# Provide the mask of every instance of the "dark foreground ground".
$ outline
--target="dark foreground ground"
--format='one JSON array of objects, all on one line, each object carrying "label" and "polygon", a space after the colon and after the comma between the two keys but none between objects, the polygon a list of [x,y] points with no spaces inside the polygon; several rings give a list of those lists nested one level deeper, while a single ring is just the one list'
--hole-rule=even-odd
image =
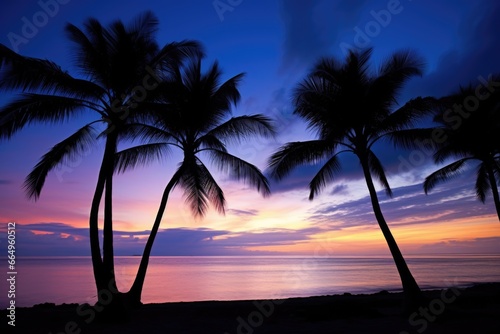
[{"label": "dark foreground ground", "polygon": [[5,310],[0,311],[2,322],[0,333],[50,333],[55,334],[112,333],[209,333],[227,334],[292,333],[330,333],[334,334],[349,333],[395,333],[399,334],[416,333],[482,333],[500,333],[500,283],[480,284],[470,288],[427,291],[425,293],[429,299],[428,306],[408,315],[401,314],[401,293],[381,293],[370,295],[339,295],[268,301],[223,301],[153,304],[147,304],[126,318],[124,324],[105,324],[90,320],[90,312],[88,308],[82,308],[78,314],[76,304],[56,306],[48,304],[39,305],[31,308],[16,308],[15,329],[7,324],[8,318]]}]

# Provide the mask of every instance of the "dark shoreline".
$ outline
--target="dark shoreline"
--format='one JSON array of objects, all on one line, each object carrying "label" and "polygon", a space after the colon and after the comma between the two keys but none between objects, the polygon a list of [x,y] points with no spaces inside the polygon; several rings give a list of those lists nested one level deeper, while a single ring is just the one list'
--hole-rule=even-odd
[{"label": "dark shoreline", "polygon": [[16,308],[16,321],[15,331],[8,324],[7,310],[1,310],[3,333],[58,333],[214,333],[226,334],[243,333],[247,334],[270,333],[398,333],[500,333],[500,283],[486,283],[467,288],[454,288],[425,291],[425,295],[430,300],[427,310],[418,310],[409,316],[402,314],[401,301],[402,293],[351,294],[258,301],[213,301],[146,304],[139,310],[133,312],[125,323],[121,324],[86,323],[90,318],[88,313],[83,312],[77,313],[78,304],[65,304],[61,305],[41,304],[28,308]]}]

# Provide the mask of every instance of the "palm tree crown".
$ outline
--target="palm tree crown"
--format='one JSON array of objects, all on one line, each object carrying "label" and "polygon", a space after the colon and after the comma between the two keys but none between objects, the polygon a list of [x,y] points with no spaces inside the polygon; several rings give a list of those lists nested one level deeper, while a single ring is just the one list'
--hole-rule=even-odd
[{"label": "palm tree crown", "polygon": [[377,74],[370,74],[368,64],[372,51],[369,49],[359,53],[351,52],[343,64],[334,59],[326,58],[317,63],[311,73],[297,88],[294,92],[295,113],[306,120],[309,128],[317,133],[318,139],[305,142],[292,142],[285,145],[273,155],[270,161],[273,176],[280,179],[286,176],[294,168],[303,163],[314,164],[328,159],[310,183],[310,199],[314,198],[333,178],[340,170],[339,154],[350,151],[367,163],[371,171],[378,179],[389,196],[392,192],[382,165],[372,150],[373,145],[381,138],[392,134],[396,131],[409,128],[432,107],[431,100],[419,98],[410,101],[394,112],[397,105],[397,96],[406,81],[411,77],[422,73],[423,61],[410,51],[404,51],[393,54],[381,67]]},{"label": "palm tree crown", "polygon": [[394,133],[412,127],[419,118],[427,113],[432,105],[432,99],[413,99],[395,111],[398,95],[404,85],[411,77],[422,74],[423,61],[411,51],[396,52],[384,62],[378,71],[371,72],[368,64],[372,51],[369,49],[359,52],[350,51],[344,63],[332,58],[325,58],[319,61],[303,82],[299,84],[294,93],[295,114],[306,120],[308,127],[317,133],[317,139],[308,141],[287,143],[271,156],[269,163],[272,176],[278,179],[284,178],[297,165],[322,163],[322,166],[309,183],[311,200],[330,182],[339,174],[341,167],[339,157],[340,153],[351,152],[358,157],[367,184],[374,213],[392,254],[401,278],[408,308],[415,307],[421,300],[421,292],[409,269],[383,216],[373,182],[372,175],[378,179],[388,195],[393,195],[383,167],[372,148],[374,144],[383,137],[391,138]]},{"label": "palm tree crown", "polygon": [[441,164],[452,159],[453,161],[426,177],[424,184],[424,189],[427,194],[438,184],[460,174],[468,168],[474,161],[478,162],[475,187],[477,198],[484,203],[488,193],[492,193],[498,217],[500,221],[500,201],[498,191],[498,184],[500,180],[500,93],[495,91],[478,103],[476,107],[472,108],[464,103],[477,94],[476,89],[470,85],[449,96],[440,99],[441,106],[436,113],[434,120],[438,125],[435,129],[440,131],[444,140],[436,145],[434,156],[435,162]]},{"label": "palm tree crown", "polygon": [[[150,121],[155,110],[154,100],[158,83],[166,79],[186,56],[202,54],[200,44],[192,41],[168,44],[160,48],[154,39],[158,26],[158,20],[150,11],[138,16],[129,26],[118,20],[104,28],[96,19],[87,19],[83,31],[70,23],[66,27],[66,32],[74,47],[73,63],[81,78],[73,76],[51,61],[22,56],[0,44],[0,90],[20,90],[24,93],[0,110],[0,139],[9,138],[28,124],[36,122],[45,123],[60,123],[86,112],[98,116],[95,120],[86,124],[69,137],[57,144],[44,155],[26,179],[25,186],[29,197],[37,200],[43,187],[47,174],[58,165],[85,151],[89,145],[93,145],[96,138],[105,138],[105,148],[90,211],[89,230],[94,275],[98,292],[114,284],[112,205],[112,185],[117,145],[120,139],[134,136],[134,128]],[[103,254],[101,258],[98,223],[99,207],[104,194]],[[94,127],[97,123],[101,125],[96,134]],[[116,295],[112,304],[118,303],[119,299]]]},{"label": "palm tree crown", "polygon": [[261,115],[230,117],[232,104],[236,104],[241,99],[237,86],[244,74],[238,74],[221,84],[221,72],[217,63],[211,65],[205,74],[201,72],[201,57],[193,57],[187,67],[178,69],[172,79],[158,87],[163,91],[159,99],[164,107],[157,113],[157,120],[154,126],[143,126],[136,134],[148,142],[117,153],[116,170],[122,172],[140,165],[154,161],[173,148],[180,149],[183,154],[183,158],[164,191],[155,221],[148,239],[134,284],[129,292],[129,298],[132,304],[140,304],[142,289],[153,244],[164,213],[170,192],[177,186],[183,187],[185,198],[195,216],[204,216],[210,202],[218,212],[224,213],[226,204],[224,193],[202,160],[204,155],[221,171],[230,175],[236,179],[245,181],[258,190],[262,195],[267,196],[270,192],[268,181],[257,167],[228,152],[227,145],[255,135],[267,137],[274,135],[274,130],[269,119]]},{"label": "palm tree crown", "polygon": [[264,195],[269,195],[269,186],[267,180],[256,167],[227,152],[227,144],[257,135],[268,137],[274,134],[270,119],[261,115],[256,115],[233,117],[229,119],[232,104],[236,104],[241,99],[237,86],[244,74],[239,74],[220,84],[221,72],[217,63],[213,64],[205,74],[201,74],[201,58],[195,57],[184,71],[179,70],[172,80],[161,85],[164,110],[160,111],[155,126],[143,126],[138,133],[143,139],[148,138],[154,142],[136,146],[118,153],[117,164],[117,171],[122,172],[143,163],[151,162],[175,146],[183,152],[183,159],[175,174],[176,182],[186,191],[186,198],[195,215],[204,215],[210,201],[219,212],[224,212],[225,200],[221,190],[199,156],[204,153],[222,172],[227,172],[236,178],[248,182]]},{"label": "palm tree crown", "polygon": [[66,26],[67,35],[74,45],[74,57],[73,62],[83,78],[73,76],[51,61],[21,56],[0,44],[0,64],[2,71],[0,82],[0,88],[6,90],[22,90],[23,94],[14,101],[3,107],[0,114],[0,138],[9,138],[28,124],[35,122],[48,123],[61,123],[88,111],[94,112],[99,117],[81,128],[72,135],[52,148],[41,160],[26,180],[26,189],[29,197],[37,199],[43,187],[47,173],[66,159],[86,149],[94,144],[91,138],[95,138],[94,127],[97,123],[103,124],[107,130],[103,133],[104,137],[111,132],[117,132],[116,136],[128,136],[123,126],[124,122],[133,123],[139,117],[145,118],[147,109],[141,108],[142,93],[145,85],[155,86],[157,82],[170,73],[171,68],[188,55],[201,52],[198,43],[190,41],[169,44],[160,49],[154,38],[158,23],[156,17],[150,12],[145,12],[126,27],[120,20],[113,23],[107,28],[94,19],[88,19],[84,26],[85,32],[70,23]]}]

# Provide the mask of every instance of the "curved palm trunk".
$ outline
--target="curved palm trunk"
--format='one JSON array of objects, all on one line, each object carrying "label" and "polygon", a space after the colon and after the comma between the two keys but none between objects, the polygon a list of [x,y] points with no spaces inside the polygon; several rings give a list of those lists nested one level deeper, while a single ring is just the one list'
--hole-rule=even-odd
[{"label": "curved palm trunk", "polygon": [[92,201],[89,220],[89,237],[90,241],[91,255],[93,270],[97,291],[98,293],[105,285],[104,272],[100,249],[98,225],[98,216],[99,206],[104,190],[105,182],[106,178],[104,172],[105,168],[104,158],[98,176],[98,180]]},{"label": "curved palm trunk", "polygon": [[113,232],[112,209],[113,180],[114,164],[114,156],[116,152],[117,142],[116,130],[107,135],[107,146],[109,150],[109,160],[106,175],[104,210],[103,241],[103,266],[107,280],[109,285],[116,287],[114,268]]},{"label": "curved palm trunk", "polygon": [[98,303],[104,306],[99,316],[103,321],[122,322],[128,311],[122,295],[117,288],[114,264],[113,231],[112,208],[113,180],[115,156],[117,145],[117,137],[116,130],[110,132],[107,137],[106,144],[106,153],[108,154],[106,164],[106,171],[104,209],[103,240],[103,277],[105,285],[98,297]]},{"label": "curved palm trunk", "polygon": [[[112,222],[112,181],[114,162],[114,155],[116,151],[117,139],[116,134],[110,134],[106,139],[106,143],[102,162],[99,173],[98,180],[92,203],[89,224],[91,251],[94,275],[97,291],[97,302],[100,306],[99,318],[105,321],[112,320],[110,321],[118,320],[122,317],[125,311],[121,296],[116,287],[116,282],[114,272],[113,243]],[[102,259],[100,249],[99,238],[98,221],[99,209],[103,194],[105,195],[104,208],[103,248]]]},{"label": "curved palm trunk", "polygon": [[99,209],[108,176],[111,163],[110,158],[114,154],[113,143],[107,140],[98,176],[98,180],[92,201],[89,220],[89,234],[91,250],[91,255],[95,281],[98,295],[99,297],[99,291],[106,289],[107,282],[106,281],[106,275],[100,248],[99,238],[98,221]]},{"label": "curved palm trunk", "polygon": [[136,277],[132,286],[127,295],[128,301],[132,307],[138,307],[142,304],[141,299],[142,291],[149,262],[149,259],[154,241],[158,231],[167,203],[169,195],[174,186],[178,180],[179,172],[177,172],[168,183],[163,193],[162,197],[155,221],[145,247]]},{"label": "curved palm trunk", "polygon": [[489,165],[487,168],[488,175],[491,189],[493,196],[494,201],[497,214],[499,220],[500,222],[500,198],[499,194],[496,180],[494,174],[493,168]]},{"label": "curved palm trunk", "polygon": [[389,228],[381,210],[376,192],[368,165],[367,161],[361,161],[364,175],[368,188],[374,213],[381,230],[389,247],[392,256],[396,265],[402,283],[405,302],[405,307],[406,311],[414,311],[416,307],[420,305],[423,299],[423,297],[420,289],[409,269],[401,252]]}]

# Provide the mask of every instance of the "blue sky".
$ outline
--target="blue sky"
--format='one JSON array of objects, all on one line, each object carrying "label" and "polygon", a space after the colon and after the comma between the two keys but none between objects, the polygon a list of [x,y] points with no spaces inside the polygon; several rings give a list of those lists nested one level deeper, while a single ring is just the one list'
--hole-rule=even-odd
[{"label": "blue sky", "polygon": [[[157,37],[160,44],[187,39],[200,40],[206,48],[207,63],[218,60],[227,78],[242,72],[247,73],[240,87],[242,99],[233,111],[234,115],[262,113],[274,118],[280,133],[275,140],[255,140],[232,147],[232,151],[265,170],[267,157],[283,143],[311,138],[302,121],[292,115],[291,91],[321,56],[343,57],[345,45],[375,47],[372,61],[375,67],[394,51],[409,48],[416,50],[427,62],[425,75],[410,82],[399,98],[401,104],[416,96],[443,96],[467,84],[500,72],[500,41],[497,33],[500,4],[491,0],[393,1],[338,0],[288,1],[213,0],[163,1],[69,1],[12,1],[2,6],[0,42],[25,55],[53,60],[76,76],[71,63],[71,49],[64,35],[64,26],[68,21],[80,27],[86,18],[94,17],[106,24],[118,18],[126,22],[142,11],[151,10],[159,17],[160,27]],[[162,226],[164,230],[156,243],[154,253],[163,255],[244,254],[251,252],[270,252],[310,253],[317,240],[330,240],[339,254],[354,254],[367,238],[373,241],[367,251],[387,254],[373,218],[366,190],[356,160],[346,157],[342,176],[312,202],[307,201],[307,185],[318,166],[305,166],[280,183],[272,182],[274,196],[264,200],[254,192],[218,174],[218,179],[226,191],[229,209],[225,217],[211,211],[204,220],[194,220],[183,203],[182,192],[175,192]],[[21,186],[24,178],[47,149],[77,129],[88,116],[57,126],[36,125],[26,128],[9,141],[0,143],[0,221],[16,220],[21,227],[20,252],[27,255],[88,254],[86,226],[91,198],[102,148],[98,146],[76,161],[50,175],[40,200],[35,203],[26,199]],[[409,161],[411,152],[395,151],[391,145],[381,142],[377,151],[388,172],[396,197],[390,201],[381,194],[382,208],[406,252],[423,252],[422,247],[443,252],[498,252],[500,233],[490,198],[485,205],[474,199],[472,170],[425,197],[421,185],[424,177],[436,169],[428,154],[420,152],[421,158],[408,169],[403,161]],[[117,176],[114,196],[118,254],[140,253],[146,233],[153,221],[160,195],[172,172],[178,157],[174,154],[169,161]],[[27,34],[26,22],[38,23],[37,31]],[[14,97],[12,92],[0,94],[0,105]],[[427,232],[430,226],[441,232],[432,237]]]}]

